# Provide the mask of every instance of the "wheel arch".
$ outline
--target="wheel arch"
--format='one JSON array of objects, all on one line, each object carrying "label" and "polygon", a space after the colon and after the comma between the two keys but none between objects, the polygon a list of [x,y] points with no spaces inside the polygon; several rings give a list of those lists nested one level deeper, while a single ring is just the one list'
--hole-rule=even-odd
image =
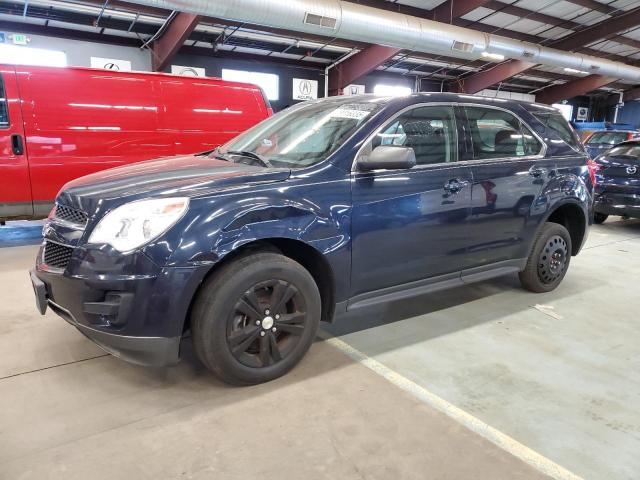
[{"label": "wheel arch", "polygon": [[582,205],[577,201],[569,200],[556,205],[549,212],[541,223],[538,228],[542,228],[542,225],[548,222],[556,223],[564,226],[570,234],[572,246],[572,256],[577,255],[582,247],[586,237],[588,225],[589,224],[587,215]]},{"label": "wheel arch", "polygon": [[192,298],[184,323],[183,332],[190,328],[190,322],[191,310],[200,289],[209,277],[226,265],[242,257],[260,252],[271,252],[283,255],[299,263],[310,273],[317,285],[320,293],[322,307],[321,320],[328,322],[332,320],[335,308],[335,279],[333,269],[322,253],[312,246],[302,240],[282,237],[275,237],[271,238],[265,238],[249,241],[239,246],[222,257],[206,274]]}]

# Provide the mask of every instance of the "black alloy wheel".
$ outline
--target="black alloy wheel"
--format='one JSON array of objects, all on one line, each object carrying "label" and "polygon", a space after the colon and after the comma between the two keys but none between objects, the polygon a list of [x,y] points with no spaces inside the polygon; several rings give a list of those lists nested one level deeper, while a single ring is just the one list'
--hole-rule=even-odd
[{"label": "black alloy wheel", "polygon": [[285,374],[297,364],[309,349],[317,332],[321,315],[321,297],[314,279],[302,265],[283,255],[272,252],[257,252],[245,254],[224,264],[211,274],[200,288],[193,305],[190,318],[195,353],[202,363],[225,382],[236,385],[247,385],[265,382]]},{"label": "black alloy wheel", "polygon": [[243,293],[236,303],[227,325],[227,344],[233,356],[242,364],[254,368],[267,367],[280,362],[292,352],[301,339],[307,323],[306,306],[303,297],[295,286],[283,280],[273,279],[255,285]]}]

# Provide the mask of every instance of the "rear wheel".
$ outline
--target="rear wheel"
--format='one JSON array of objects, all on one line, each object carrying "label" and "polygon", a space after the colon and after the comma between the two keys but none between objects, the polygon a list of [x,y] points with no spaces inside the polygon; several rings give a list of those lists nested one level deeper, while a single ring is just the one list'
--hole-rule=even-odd
[{"label": "rear wheel", "polygon": [[560,283],[564,277],[570,263],[572,247],[570,234],[564,226],[554,223],[547,223],[542,226],[535,239],[533,249],[527,261],[525,269],[519,274],[520,280],[524,288],[537,293],[553,291]]},{"label": "rear wheel", "polygon": [[282,255],[273,253],[257,253],[242,257],[224,266],[204,283],[192,309],[191,321],[195,351],[200,360],[225,382],[238,385],[247,385],[265,382],[276,378],[286,373],[298,363],[310,347],[318,328],[321,312],[320,294],[313,278],[306,269],[296,262]]},{"label": "rear wheel", "polygon": [[594,223],[599,224],[601,224],[605,222],[609,215],[596,212],[594,214]]}]

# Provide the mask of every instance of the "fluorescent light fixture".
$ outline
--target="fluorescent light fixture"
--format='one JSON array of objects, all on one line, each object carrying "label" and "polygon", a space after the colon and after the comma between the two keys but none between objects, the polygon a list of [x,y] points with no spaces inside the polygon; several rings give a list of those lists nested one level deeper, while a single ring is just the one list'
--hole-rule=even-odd
[{"label": "fluorescent light fixture", "polygon": [[65,52],[52,50],[11,45],[4,44],[0,44],[0,63],[6,64],[63,67],[67,66],[67,59]]},{"label": "fluorescent light fixture", "polygon": [[552,107],[560,111],[565,119],[568,121],[571,121],[572,117],[573,110],[573,106],[569,104],[552,104]]},{"label": "fluorescent light fixture", "polygon": [[588,74],[589,72],[579,70],[571,68],[566,67],[565,66],[564,71],[568,73],[581,74]]},{"label": "fluorescent light fixture", "polygon": [[505,56],[500,54],[491,53],[484,51],[480,53],[482,57],[485,58],[492,60],[501,61],[505,60]]},{"label": "fluorescent light fixture", "polygon": [[247,83],[256,85],[262,88],[269,100],[279,100],[279,79],[278,75],[266,73],[227,69],[222,69],[222,78],[225,80]]},{"label": "fluorescent light fixture", "polygon": [[410,87],[402,86],[396,86],[390,85],[378,84],[374,86],[373,92],[374,94],[384,96],[404,96],[412,94],[412,89]]}]

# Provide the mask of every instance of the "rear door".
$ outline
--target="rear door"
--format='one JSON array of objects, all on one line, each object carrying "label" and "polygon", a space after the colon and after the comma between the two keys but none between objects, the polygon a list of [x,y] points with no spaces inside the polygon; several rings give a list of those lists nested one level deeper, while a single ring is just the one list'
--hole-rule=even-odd
[{"label": "rear door", "polygon": [[33,215],[33,208],[27,154],[24,139],[24,129],[21,108],[21,104],[14,67],[2,66],[0,72],[0,218],[17,217],[29,217]]},{"label": "rear door", "polygon": [[164,108],[164,114],[162,118],[162,128],[167,138],[172,139],[176,154],[187,154],[210,150],[226,142],[267,117],[268,111],[259,89],[237,84],[209,79],[200,79],[176,77],[171,79],[162,79],[160,83],[161,97]]},{"label": "rear door", "polygon": [[352,195],[353,201],[352,224],[352,297],[387,288],[402,288],[403,284],[433,277],[454,275],[465,266],[466,248],[469,239],[465,225],[469,214],[471,195],[470,168],[458,164],[458,136],[454,108],[449,105],[425,105],[410,108],[391,119],[363,148],[361,155],[365,155],[379,145],[399,145],[413,148],[416,156],[417,166],[404,170],[382,170],[352,173]]},{"label": "rear door", "polygon": [[471,217],[468,223],[469,247],[469,259],[474,267],[515,260],[526,256],[527,237],[530,233],[527,228],[532,212],[548,179],[555,174],[555,160],[544,158],[544,143],[518,117],[504,109],[486,106],[463,106],[468,122],[467,130],[471,138],[473,147],[473,160],[468,162],[472,172],[473,182],[471,205]]}]

